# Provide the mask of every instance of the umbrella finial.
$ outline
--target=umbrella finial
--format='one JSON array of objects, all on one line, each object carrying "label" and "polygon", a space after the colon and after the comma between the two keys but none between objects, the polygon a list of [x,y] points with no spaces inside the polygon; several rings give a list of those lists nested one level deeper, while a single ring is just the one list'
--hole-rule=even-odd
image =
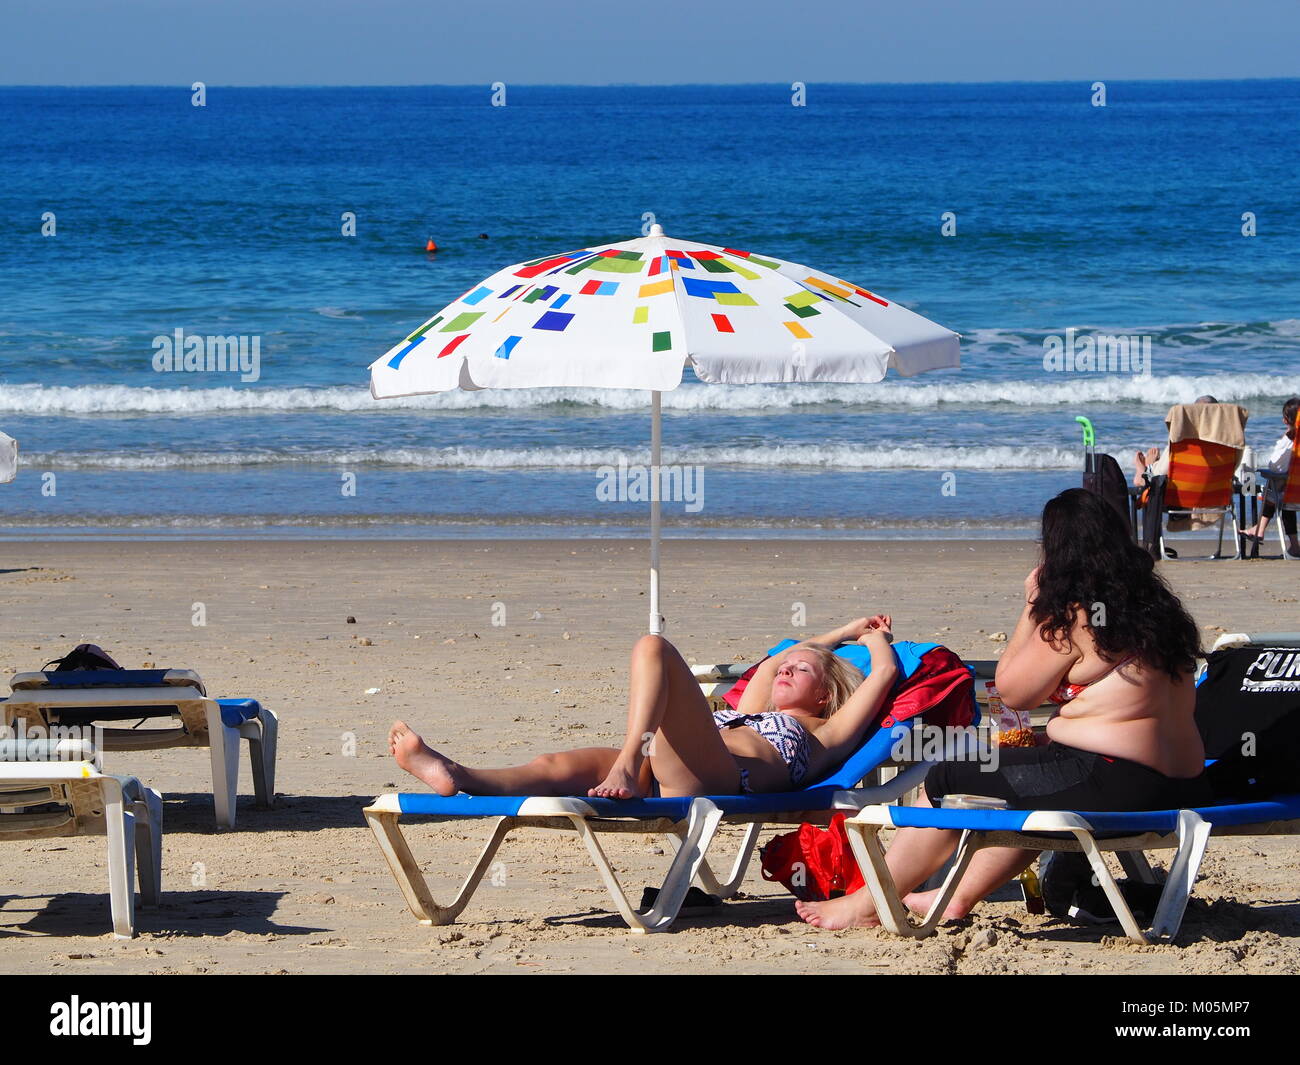
[{"label": "umbrella finial", "polygon": [[664,232],[662,226],[657,223],[653,223],[650,228],[647,236],[652,237],[660,237],[664,236]]}]

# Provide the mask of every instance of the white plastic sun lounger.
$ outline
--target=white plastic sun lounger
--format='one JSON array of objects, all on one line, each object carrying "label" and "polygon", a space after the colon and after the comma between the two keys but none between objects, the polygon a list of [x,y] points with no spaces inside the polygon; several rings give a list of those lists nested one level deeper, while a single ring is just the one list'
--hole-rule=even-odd
[{"label": "white plastic sun lounger", "polygon": [[22,721],[27,729],[57,727],[83,729],[105,721],[134,722],[169,720],[171,728],[101,728],[99,746],[106,751],[128,751],[183,747],[207,747],[210,751],[216,821],[220,827],[235,826],[240,739],[248,741],[255,796],[258,806],[269,807],[273,803],[278,722],[275,714],[255,699],[208,699],[202,680],[189,670],[79,670],[17,673],[11,681],[12,696],[0,705],[6,725]]},{"label": "white plastic sun lounger", "polygon": [[[1138,943],[1172,939],[1177,933],[1211,834],[1255,836],[1300,834],[1300,794],[1265,801],[1227,804],[1188,810],[1125,812],[1095,812],[938,809],[927,807],[871,806],[845,821],[850,841],[884,927],[894,934],[921,938],[933,934],[972,856],[984,846],[1009,846],[1035,850],[1084,852],[1127,936]],[[882,829],[906,825],[956,829],[962,832],[953,864],[929,913],[917,921],[903,905],[886,863],[879,836]],[[1143,852],[1171,848],[1175,852],[1150,930],[1141,929],[1101,854],[1115,851],[1127,875],[1148,884],[1159,883]],[[1243,633],[1220,634],[1212,650],[1250,645],[1300,647],[1300,632]]]},{"label": "white plastic sun lounger", "polygon": [[[691,883],[724,898],[735,894],[743,880],[763,825],[796,825],[806,822],[826,824],[834,810],[856,810],[865,804],[890,802],[920,784],[930,764],[917,762],[880,787],[855,787],[868,773],[889,762],[900,726],[878,729],[838,770],[803,790],[779,793],[628,800],[542,796],[480,797],[462,794],[450,797],[407,793],[382,795],[363,812],[412,912],[423,925],[450,924],[462,912],[489,869],[502,840],[515,828],[573,830],[585,845],[620,914],[633,933],[662,932],[672,926]],[[439,822],[473,819],[494,819],[490,838],[457,895],[447,906],[436,903],[399,825],[402,818]],[[597,838],[608,831],[666,836],[676,853],[653,906],[640,912],[631,904]],[[739,851],[725,877],[718,877],[706,859],[718,827],[723,823],[748,825]]]},{"label": "white plastic sun lounger", "polygon": [[107,839],[109,891],[113,931],[117,938],[131,938],[135,933],[134,867],[138,867],[140,894],[144,905],[157,905],[161,889],[162,804],[160,795],[134,778],[102,774],[98,753],[85,741],[14,740],[0,740],[0,840],[16,841],[85,835],[103,835]]},{"label": "white plastic sun lounger", "polygon": [[[1103,812],[949,809],[872,805],[845,821],[848,836],[883,926],[894,935],[922,938],[933,934],[973,855],[982,847],[1015,847],[1039,851],[1082,851],[1129,939],[1142,944],[1171,939],[1176,935],[1211,835],[1259,835],[1300,834],[1300,795],[1288,795],[1271,801],[1230,804],[1186,810]],[[929,912],[918,921],[906,910],[885,860],[879,837],[882,828],[906,826],[954,829],[962,832],[952,866]],[[1150,930],[1142,930],[1102,856],[1105,851],[1117,852],[1129,875],[1148,883],[1159,883],[1143,852],[1158,849],[1176,850]]]}]

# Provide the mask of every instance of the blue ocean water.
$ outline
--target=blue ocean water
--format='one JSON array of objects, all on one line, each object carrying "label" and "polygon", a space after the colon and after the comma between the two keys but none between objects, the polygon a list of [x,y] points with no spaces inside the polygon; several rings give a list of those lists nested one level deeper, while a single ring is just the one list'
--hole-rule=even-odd
[{"label": "blue ocean water", "polygon": [[[0,487],[0,535],[463,536],[640,534],[646,505],[598,499],[598,466],[647,460],[648,394],[581,390],[455,394],[373,402],[366,365],[488,273],[541,254],[639,236],[648,212],[671,234],[808,263],[873,289],[963,334],[963,368],[874,386],[704,386],[691,379],[664,397],[666,461],[704,468],[702,508],[666,503],[668,535],[751,536],[1024,535],[1047,496],[1079,481],[1078,413],[1094,420],[1100,446],[1129,463],[1134,448],[1160,442],[1164,409],[1207,392],[1251,408],[1250,442],[1265,448],[1279,435],[1281,401],[1300,392],[1300,81],[1108,83],[1106,107],[1092,107],[1088,84],[809,85],[806,107],[792,107],[789,86],[512,87],[500,108],[487,88],[209,89],[206,107],[192,107],[190,88],[0,89],[0,429],[21,441],[24,464],[16,483]],[[156,372],[154,339],[185,334],[259,337],[260,375]],[[1047,370],[1043,342],[1066,331],[1150,337],[1150,373]],[[356,214],[356,236],[342,235],[344,211]],[[954,212],[956,235],[941,234],[942,213]],[[1241,233],[1249,211],[1258,235]]]}]

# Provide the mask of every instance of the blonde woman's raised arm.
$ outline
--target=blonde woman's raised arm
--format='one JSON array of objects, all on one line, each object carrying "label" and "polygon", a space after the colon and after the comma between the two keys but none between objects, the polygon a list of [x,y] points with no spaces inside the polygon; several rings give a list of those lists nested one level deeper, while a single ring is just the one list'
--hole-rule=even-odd
[{"label": "blonde woman's raised arm", "polygon": [[845,753],[844,748],[855,749],[867,729],[875,720],[884,701],[892,689],[898,675],[899,667],[891,647],[892,637],[888,616],[871,620],[878,623],[858,640],[871,651],[871,671],[863,682],[840,708],[817,732],[817,738],[832,756]]}]

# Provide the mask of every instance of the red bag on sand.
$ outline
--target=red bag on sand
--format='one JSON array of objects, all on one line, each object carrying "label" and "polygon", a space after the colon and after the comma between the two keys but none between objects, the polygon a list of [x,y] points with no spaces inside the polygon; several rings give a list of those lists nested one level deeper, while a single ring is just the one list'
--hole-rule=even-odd
[{"label": "red bag on sand", "polygon": [[761,873],[764,879],[782,884],[796,897],[804,901],[823,901],[860,890],[865,883],[851,849],[844,823],[846,815],[837,811],[827,829],[804,823],[796,831],[776,836],[763,847],[761,853]]}]

